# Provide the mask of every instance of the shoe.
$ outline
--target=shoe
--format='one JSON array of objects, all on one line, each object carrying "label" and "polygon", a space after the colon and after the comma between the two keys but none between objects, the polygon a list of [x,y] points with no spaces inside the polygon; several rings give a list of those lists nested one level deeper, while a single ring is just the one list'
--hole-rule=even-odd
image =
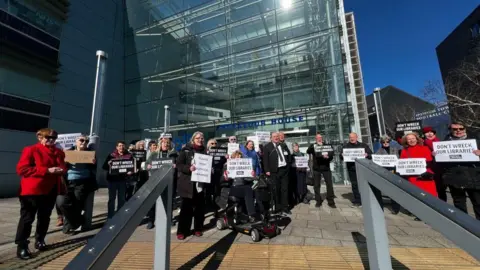
[{"label": "shoe", "polygon": [[27,260],[32,258],[31,252],[29,251],[28,246],[29,245],[18,245],[17,248],[17,258],[24,260]]},{"label": "shoe", "polygon": [[414,221],[420,221],[422,220],[417,217],[416,218],[415,216]]},{"label": "shoe", "polygon": [[328,206],[331,208],[337,208],[335,202],[328,202]]},{"label": "shoe", "polygon": [[146,229],[150,230],[154,228],[155,227],[153,222],[151,221],[149,221],[146,227]]},{"label": "shoe", "polygon": [[393,210],[390,212],[394,215],[398,215],[399,214],[399,210]]},{"label": "shoe", "polygon": [[359,203],[354,203],[353,202],[352,207],[355,208],[361,207],[361,204]]},{"label": "shoe", "polygon": [[180,240],[184,240],[185,238],[186,237],[182,234],[177,234],[177,239]]},{"label": "shoe", "polygon": [[203,234],[201,231],[195,231],[194,234],[196,237],[200,237],[204,235]]},{"label": "shoe", "polygon": [[316,208],[320,208],[322,205],[322,203],[321,202],[317,202],[315,205]]},{"label": "shoe", "polygon": [[59,217],[57,218],[57,222],[56,226],[59,227],[63,226],[64,224],[63,217]]},{"label": "shoe", "polygon": [[48,247],[46,243],[42,240],[43,241],[36,241],[34,246],[35,248],[36,249],[40,251],[44,251],[48,249]]}]

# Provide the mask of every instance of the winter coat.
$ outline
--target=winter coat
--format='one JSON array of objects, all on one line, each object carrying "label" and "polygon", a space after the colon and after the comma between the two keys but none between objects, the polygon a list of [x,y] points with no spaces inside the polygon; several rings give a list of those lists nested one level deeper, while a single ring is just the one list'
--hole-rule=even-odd
[{"label": "winter coat", "polygon": [[17,174],[21,177],[20,188],[20,196],[37,195],[47,195],[52,193],[63,194],[65,193],[65,186],[63,182],[61,174],[49,174],[48,169],[52,167],[61,167],[65,172],[68,170],[64,161],[65,157],[65,153],[56,147],[48,147],[39,143],[24,148],[16,167]]},{"label": "winter coat", "polygon": [[130,159],[134,159],[132,155],[127,151],[125,151],[123,155],[119,155],[119,153],[115,150],[114,152],[108,155],[102,167],[103,169],[107,171],[107,176],[106,180],[110,182],[116,182],[127,181],[133,177],[125,174],[121,174],[115,175],[110,174],[110,167],[108,163],[110,160],[117,159],[124,159],[128,160]]},{"label": "winter coat", "polygon": [[[445,162],[439,163],[443,169],[443,179],[445,184],[448,185],[459,188],[476,189],[480,189],[480,162]],[[467,136],[464,140],[469,140],[473,139],[476,140],[477,147],[480,147],[480,141],[477,137],[473,136]],[[452,137],[448,136],[444,139],[447,141],[456,140]]]},{"label": "winter coat", "polygon": [[206,154],[205,146],[195,149],[192,144],[188,143],[185,147],[180,150],[179,155],[176,162],[176,167],[178,171],[178,175],[177,190],[179,196],[185,198],[193,198],[194,193],[194,189],[197,183],[191,181],[191,177],[192,173],[190,170],[195,153]]},{"label": "winter coat", "polygon": [[[307,155],[308,154],[312,156],[312,169],[315,171],[330,171],[330,164],[334,157],[333,145],[325,144],[320,145],[316,143],[313,144],[308,147],[307,151]],[[327,152],[328,154],[328,158],[325,158],[322,153]],[[327,149],[332,149],[332,151],[331,151],[323,151]]]},{"label": "winter coat", "polygon": [[[379,148],[375,154],[376,155],[394,155],[398,157],[399,159],[402,148],[395,147],[390,145],[391,146],[387,148],[389,149],[382,148],[384,147]],[[386,167],[384,168],[390,171],[395,171],[395,167]]]},{"label": "winter coat", "polygon": [[[367,155],[366,159],[371,159],[372,157],[372,151],[368,145],[364,143],[358,141],[355,143],[348,142],[343,145],[340,150],[340,153],[343,153],[343,149],[349,149],[354,148],[356,149],[361,148],[365,149],[365,152]],[[346,162],[346,166],[348,171],[356,171],[355,162]],[[340,154],[340,158],[343,162],[343,156],[344,155]]]},{"label": "winter coat", "polygon": [[424,145],[428,147],[432,153],[434,151],[433,144],[433,142],[438,142],[441,140],[437,138],[439,137],[435,137],[433,140],[425,139],[424,141]]},{"label": "winter coat", "polygon": [[[415,158],[425,158],[427,165],[427,173],[433,176],[434,174],[432,169],[432,165],[433,158],[430,149],[426,146],[420,145],[411,146],[407,147],[402,150],[400,155],[400,159]],[[429,179],[424,179],[424,177],[418,176],[404,176],[409,182],[434,196],[438,196],[436,188],[435,182],[432,177]]]},{"label": "winter coat", "polygon": [[254,172],[255,170],[256,175],[260,175],[261,173],[260,163],[260,159],[257,153],[254,149],[252,150],[248,150],[245,146],[241,145],[240,144],[240,149],[243,154],[246,157],[244,158],[248,158],[252,159],[252,165]]}]

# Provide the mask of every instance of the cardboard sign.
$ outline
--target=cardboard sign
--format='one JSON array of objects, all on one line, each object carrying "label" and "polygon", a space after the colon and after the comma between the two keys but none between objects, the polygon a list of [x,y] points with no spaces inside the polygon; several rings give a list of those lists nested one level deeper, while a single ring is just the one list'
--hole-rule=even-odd
[{"label": "cardboard sign", "polygon": [[424,158],[409,158],[407,159],[398,159],[397,163],[396,170],[400,175],[420,175],[426,172],[426,159]]},{"label": "cardboard sign", "polygon": [[228,143],[228,148],[227,152],[230,157],[235,151],[239,151],[240,147],[239,149],[239,144],[237,143]]},{"label": "cardboard sign", "polygon": [[309,160],[307,156],[294,156],[295,160],[294,166],[297,168],[308,168],[308,164]]},{"label": "cardboard sign", "polygon": [[436,153],[435,160],[438,162],[478,162],[480,161],[479,157],[473,154],[473,150],[477,150],[478,148],[476,140],[458,140],[454,141],[433,142],[433,148]]},{"label": "cardboard sign", "polygon": [[229,178],[246,177],[252,177],[253,166],[252,163],[252,159],[248,158],[236,158],[232,159],[227,160],[227,166],[228,176]]},{"label": "cardboard sign", "polygon": [[131,150],[130,152],[135,159],[143,161],[146,160],[146,153],[148,153],[144,150]]},{"label": "cardboard sign", "polygon": [[355,162],[356,159],[365,158],[365,149],[363,148],[344,148],[343,151],[343,156],[344,162]]},{"label": "cardboard sign", "polygon": [[270,132],[266,131],[268,132],[261,131],[257,131],[253,134],[257,137],[259,142],[261,143],[266,142],[270,142]]},{"label": "cardboard sign", "polygon": [[65,151],[65,162],[72,163],[70,164],[84,163],[89,164],[93,164],[93,160],[95,159],[95,152],[93,151],[83,151],[67,150],[69,151]]},{"label": "cardboard sign", "polygon": [[191,179],[192,182],[196,182],[209,183],[211,182],[212,168],[212,162],[213,158],[212,156],[196,153],[194,155],[193,164],[195,165],[196,169],[196,170],[192,172]]},{"label": "cardboard sign", "polygon": [[81,133],[72,133],[70,134],[59,134],[57,138],[56,143],[57,148],[64,149],[69,149],[75,145],[76,139],[82,135]]},{"label": "cardboard sign", "polygon": [[372,155],[372,161],[378,165],[382,167],[390,167],[388,168],[394,167],[396,166],[398,159],[396,155]]},{"label": "cardboard sign", "polygon": [[126,174],[130,172],[134,173],[136,164],[135,159],[112,159],[112,162],[110,168],[110,174],[115,175],[122,174]]},{"label": "cardboard sign", "polygon": [[161,166],[166,165],[172,166],[173,164],[173,159],[171,158],[161,158],[153,160],[152,160],[150,164],[151,166],[152,167],[148,170],[157,170],[161,168]]}]

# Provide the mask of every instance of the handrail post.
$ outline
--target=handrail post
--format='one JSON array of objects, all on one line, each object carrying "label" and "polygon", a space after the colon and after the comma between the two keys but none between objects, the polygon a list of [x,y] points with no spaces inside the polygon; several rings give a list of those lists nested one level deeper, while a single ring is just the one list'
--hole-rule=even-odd
[{"label": "handrail post", "polygon": [[362,206],[362,213],[364,218],[365,238],[366,236],[369,263],[370,269],[392,269],[392,266],[389,249],[389,243],[384,212],[367,179],[371,177],[365,169],[356,162],[356,168],[359,190],[361,194]]},{"label": "handrail post", "polygon": [[164,270],[169,269],[170,261],[171,223],[173,184],[173,178],[168,180],[169,181],[166,187],[161,196],[157,198],[156,205],[155,227],[154,260],[154,270]]}]

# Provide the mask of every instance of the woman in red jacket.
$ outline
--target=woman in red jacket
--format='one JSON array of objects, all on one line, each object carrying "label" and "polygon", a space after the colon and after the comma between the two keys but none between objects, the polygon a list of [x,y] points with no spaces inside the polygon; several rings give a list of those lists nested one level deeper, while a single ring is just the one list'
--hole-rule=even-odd
[{"label": "woman in red jacket", "polygon": [[402,141],[402,145],[404,148],[401,152],[400,159],[413,158],[425,158],[427,165],[427,172],[421,175],[417,176],[407,176],[408,181],[423,190],[427,192],[436,197],[438,196],[434,180],[433,178],[434,174],[432,170],[432,164],[433,158],[430,149],[426,146],[423,145],[423,141],[418,134],[414,133],[409,133],[403,137]]},{"label": "woman in red jacket", "polygon": [[17,256],[21,259],[29,259],[32,257],[28,247],[32,227],[36,214],[38,218],[35,237],[35,248],[40,251],[46,250],[47,246],[44,241],[47,233],[50,221],[50,217],[56,201],[56,195],[64,191],[65,187],[62,181],[62,174],[66,171],[65,158],[64,152],[55,146],[55,142],[58,136],[57,132],[49,128],[43,128],[36,133],[39,143],[34,145],[25,147],[22,152],[21,156],[16,168],[17,173],[21,178],[19,199],[21,204],[20,215],[15,242],[17,245]]}]

